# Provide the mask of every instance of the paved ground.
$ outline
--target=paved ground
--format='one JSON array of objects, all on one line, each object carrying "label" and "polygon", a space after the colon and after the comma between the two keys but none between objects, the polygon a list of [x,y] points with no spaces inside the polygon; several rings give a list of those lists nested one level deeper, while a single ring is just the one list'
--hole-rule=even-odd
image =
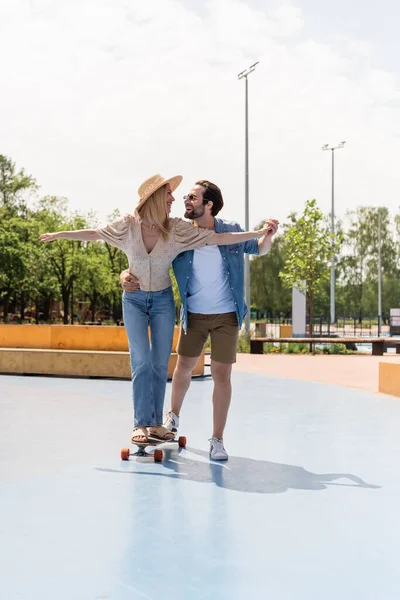
[{"label": "paved ground", "polygon": [[367,355],[331,355],[327,356],[269,354],[261,355],[240,354],[234,369],[241,372],[256,373],[270,376],[319,382],[345,386],[376,393],[378,392],[378,378],[379,362],[386,361],[400,363],[400,355],[392,354],[386,354],[382,357]]},{"label": "paved ground", "polygon": [[[130,382],[16,377],[0,377],[0,597],[5,600],[155,600],[165,596],[180,600],[246,600],[252,597],[280,600],[340,600],[399,599],[398,556],[400,552],[400,478],[398,469],[400,404],[397,398],[331,385],[236,371],[233,376],[234,397],[225,441],[231,456],[227,464],[209,462],[207,452],[211,423],[211,379],[193,380],[182,418],[182,432],[188,436],[188,449],[168,451],[163,465],[146,460],[121,462],[118,454],[130,434],[131,417]],[[290,369],[294,369],[292,357],[284,357]],[[318,357],[305,357],[304,365]]]}]

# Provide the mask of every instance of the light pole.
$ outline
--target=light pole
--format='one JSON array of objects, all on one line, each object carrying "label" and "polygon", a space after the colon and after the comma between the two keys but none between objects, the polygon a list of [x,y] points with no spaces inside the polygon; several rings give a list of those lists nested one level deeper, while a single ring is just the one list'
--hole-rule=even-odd
[{"label": "light pole", "polygon": [[337,146],[326,144],[322,147],[322,151],[331,150],[332,156],[332,188],[331,211],[332,254],[331,269],[331,279],[330,302],[330,318],[331,324],[334,324],[336,320],[335,313],[335,263],[334,248],[333,248],[335,241],[334,237],[335,231],[335,224],[334,219],[335,215],[334,210],[334,151],[344,147],[345,141],[341,141]]},{"label": "light pole", "polygon": [[382,275],[381,252],[381,213],[379,207],[378,210],[378,268],[378,336],[382,335],[381,334],[382,320]]},{"label": "light pole", "polygon": [[[238,74],[238,80],[245,78],[245,230],[249,231],[249,159],[248,136],[248,75],[254,71],[258,62],[256,62],[247,69]],[[248,310],[245,319],[245,328],[248,333],[250,330],[250,270],[249,254],[245,253],[244,277],[245,291],[245,300]]]}]

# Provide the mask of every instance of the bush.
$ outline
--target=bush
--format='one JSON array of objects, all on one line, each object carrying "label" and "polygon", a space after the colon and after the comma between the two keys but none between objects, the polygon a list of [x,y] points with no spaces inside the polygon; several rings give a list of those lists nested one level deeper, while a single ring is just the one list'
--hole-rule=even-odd
[{"label": "bush", "polygon": [[265,344],[264,345],[264,353],[279,353],[282,351],[281,348],[282,344],[281,343],[279,347],[274,345],[273,343],[267,343]]},{"label": "bush", "polygon": [[337,355],[342,354],[347,354],[348,352],[346,347],[345,344],[330,344],[328,347],[329,351],[328,354],[333,354]]},{"label": "bush", "polygon": [[[264,354],[307,354],[310,352],[308,343],[264,343]],[[357,352],[347,350],[345,344],[327,344],[319,348],[314,346],[314,354],[321,355],[319,354],[332,355],[357,354]],[[244,330],[239,335],[237,347],[237,353],[250,353],[250,334]],[[206,351],[209,351],[211,347],[210,336],[207,340],[205,347]]]},{"label": "bush", "polygon": [[[281,343],[277,344],[271,343],[266,343],[264,346],[264,352],[267,353],[299,354],[307,354],[310,352],[308,343],[297,343],[285,344]],[[321,347],[314,347],[314,354],[319,355],[321,354],[330,355],[358,354],[357,353],[346,349],[345,344],[328,344]]]},{"label": "bush", "polygon": [[250,333],[244,330],[244,331],[239,334],[238,342],[237,347],[237,352],[240,353],[250,353]]},{"label": "bush", "polygon": [[309,352],[309,347],[307,344],[301,343],[294,343],[292,344],[285,344],[286,348],[285,348],[284,352],[290,354],[297,354],[301,353],[304,354]]}]

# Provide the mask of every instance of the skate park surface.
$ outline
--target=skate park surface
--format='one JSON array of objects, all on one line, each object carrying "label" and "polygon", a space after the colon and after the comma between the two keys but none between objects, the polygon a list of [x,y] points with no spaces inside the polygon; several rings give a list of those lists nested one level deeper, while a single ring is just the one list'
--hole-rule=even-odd
[{"label": "skate park surface", "polygon": [[[193,380],[183,408],[179,434],[187,436],[187,449],[164,448],[164,461],[159,464],[147,458],[121,462],[119,449],[128,445],[132,426],[131,384],[127,381],[0,376],[0,598],[27,600],[100,600],[154,599],[167,596],[180,600],[244,600],[253,595],[279,600],[399,598],[400,591],[397,558],[400,547],[400,522],[398,506],[400,479],[398,466],[400,399],[357,386],[335,385],[286,377],[283,369],[278,377],[238,361],[233,374],[233,398],[224,442],[231,458],[225,464],[208,460],[208,439],[212,432],[212,380],[206,377]],[[172,385],[168,382],[166,403],[168,407]]]}]

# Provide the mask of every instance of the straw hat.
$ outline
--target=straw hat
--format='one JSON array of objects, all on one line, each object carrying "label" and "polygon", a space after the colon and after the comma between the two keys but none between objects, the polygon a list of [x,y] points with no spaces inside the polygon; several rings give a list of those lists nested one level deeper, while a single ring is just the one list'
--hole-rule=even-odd
[{"label": "straw hat", "polygon": [[171,188],[172,192],[175,191],[180,184],[183,178],[182,176],[176,176],[166,179],[162,175],[157,174],[149,178],[142,183],[138,189],[139,202],[136,208],[138,209],[142,207],[149,197],[157,190],[163,186],[169,183]]}]

